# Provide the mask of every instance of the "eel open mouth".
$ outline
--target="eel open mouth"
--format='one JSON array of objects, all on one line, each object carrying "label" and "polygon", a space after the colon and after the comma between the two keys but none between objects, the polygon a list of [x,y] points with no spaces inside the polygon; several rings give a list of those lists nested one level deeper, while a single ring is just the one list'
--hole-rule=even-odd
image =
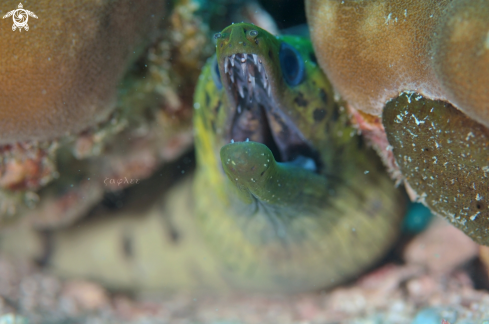
[{"label": "eel open mouth", "polygon": [[289,162],[318,173],[322,167],[322,163],[318,153],[308,142],[290,119],[280,108],[272,87],[269,70],[260,56],[256,54],[237,53],[230,56],[226,56],[223,61],[224,67],[220,70],[224,72],[223,85],[227,94],[235,102],[235,109],[229,134],[229,140],[236,141],[243,141],[250,140],[265,144],[272,152],[277,162]]}]

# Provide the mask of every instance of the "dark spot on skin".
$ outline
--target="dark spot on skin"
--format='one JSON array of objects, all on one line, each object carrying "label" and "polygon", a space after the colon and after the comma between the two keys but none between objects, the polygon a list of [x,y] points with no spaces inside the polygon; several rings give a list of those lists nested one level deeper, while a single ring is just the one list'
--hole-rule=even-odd
[{"label": "dark spot on skin", "polygon": [[334,106],[332,117],[331,117],[333,122],[339,121],[338,120],[340,115],[339,112],[339,108],[336,104],[335,107]]},{"label": "dark spot on skin", "polygon": [[50,264],[51,259],[55,252],[55,244],[54,240],[53,231],[51,230],[44,230],[40,232],[40,237],[43,250],[43,252],[35,261],[37,265],[42,266],[46,266]]},{"label": "dark spot on skin", "polygon": [[258,39],[255,39],[255,42],[258,46],[259,42]]},{"label": "dark spot on skin", "polygon": [[261,172],[260,175],[260,176],[264,176],[263,175],[265,171],[265,170]]},{"label": "dark spot on skin", "polygon": [[269,58],[273,61],[273,54],[271,50],[269,50],[268,53]]},{"label": "dark spot on skin", "polygon": [[216,127],[215,122],[213,119],[211,122],[211,127],[214,134],[216,134],[217,130],[216,132]]},{"label": "dark spot on skin", "polygon": [[223,43],[221,43],[220,47],[222,48],[223,47]]},{"label": "dark spot on skin", "polygon": [[479,204],[476,205],[477,209],[481,209],[481,205]]},{"label": "dark spot on skin", "polygon": [[133,241],[129,234],[125,233],[122,237],[122,248],[124,256],[129,259],[132,258],[133,258],[134,254]]},{"label": "dark spot on skin", "polygon": [[317,65],[317,61],[316,57],[314,53],[310,53],[309,57],[312,62]]},{"label": "dark spot on skin", "polygon": [[249,170],[254,171],[255,167],[256,166],[251,166],[253,167]]},{"label": "dark spot on skin", "polygon": [[221,101],[219,100],[215,108],[214,109],[215,114],[216,116],[219,112],[221,107]]},{"label": "dark spot on skin", "polygon": [[[165,216],[161,218],[164,223],[164,227],[163,227],[171,243],[178,244],[181,239],[181,235],[178,229],[175,225],[172,219],[172,215],[168,212]],[[164,210],[164,208],[161,209]]]},{"label": "dark spot on skin", "polygon": [[244,48],[246,45],[246,43],[244,41],[243,44]]},{"label": "dark spot on skin", "polygon": [[316,108],[313,113],[313,117],[316,122],[320,122],[321,121],[325,118],[326,114],[326,110],[322,108]]},{"label": "dark spot on skin", "polygon": [[298,95],[294,100],[294,101],[298,106],[303,107],[307,107],[308,103],[308,102],[304,97],[303,93],[301,92],[300,91]]},{"label": "dark spot on skin", "polygon": [[429,150],[429,148],[425,148],[421,150],[424,151],[428,152]]},{"label": "dark spot on skin", "polygon": [[365,148],[365,142],[364,142],[362,137],[361,136],[357,136],[357,144],[358,150],[366,149]]},{"label": "dark spot on skin", "polygon": [[248,30],[244,28],[243,29],[245,36]]},{"label": "dark spot on skin", "polygon": [[320,97],[322,101],[326,104],[328,103],[328,96],[324,89],[320,89]]},{"label": "dark spot on skin", "polygon": [[180,239],[180,235],[179,234],[176,230],[172,229],[169,232],[171,240],[174,243],[178,243]]},{"label": "dark spot on skin", "polygon": [[208,93],[209,92],[205,92],[205,97],[206,107],[208,107],[210,103],[210,97]]}]

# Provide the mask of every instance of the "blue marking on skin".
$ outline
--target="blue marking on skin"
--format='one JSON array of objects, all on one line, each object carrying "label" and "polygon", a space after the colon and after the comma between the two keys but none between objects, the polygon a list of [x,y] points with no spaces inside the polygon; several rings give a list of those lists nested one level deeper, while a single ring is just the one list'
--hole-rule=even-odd
[{"label": "blue marking on skin", "polygon": [[426,207],[420,203],[411,203],[408,207],[408,209],[402,225],[402,231],[407,234],[415,234],[419,233],[423,231],[427,228],[430,223],[432,219],[432,214],[430,210]]}]

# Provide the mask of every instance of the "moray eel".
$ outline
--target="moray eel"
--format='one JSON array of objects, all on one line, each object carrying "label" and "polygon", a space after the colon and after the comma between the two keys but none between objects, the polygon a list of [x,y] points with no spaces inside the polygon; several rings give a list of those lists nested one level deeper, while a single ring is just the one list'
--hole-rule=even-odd
[{"label": "moray eel", "polygon": [[297,37],[276,37],[254,25],[243,23],[231,25],[215,36],[217,54],[208,61],[199,79],[195,94],[194,117],[197,168],[194,190],[196,202],[196,218],[210,247],[220,260],[223,276],[236,287],[267,292],[295,292],[329,287],[351,278],[380,259],[398,235],[404,208],[404,198],[384,172],[377,156],[363,144],[340,101],[335,101],[332,86],[318,67],[310,40]]}]

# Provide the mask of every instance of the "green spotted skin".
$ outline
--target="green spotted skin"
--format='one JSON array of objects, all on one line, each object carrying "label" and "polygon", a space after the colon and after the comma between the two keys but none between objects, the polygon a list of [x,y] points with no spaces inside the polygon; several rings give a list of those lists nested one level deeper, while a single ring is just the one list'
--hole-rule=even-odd
[{"label": "green spotted skin", "polygon": [[[330,287],[356,276],[384,256],[398,234],[404,209],[404,198],[385,173],[375,153],[366,148],[353,127],[341,103],[335,100],[332,87],[316,63],[310,40],[297,37],[276,37],[253,25],[244,23],[230,25],[219,34],[216,58],[211,58],[200,76],[195,95],[194,116],[197,170],[194,188],[196,203],[196,217],[207,242],[220,262],[223,277],[235,286],[247,290],[270,292],[296,292]],[[251,140],[232,143],[230,129],[237,110],[237,94],[233,93],[228,79],[221,77],[222,89],[217,88],[212,76],[214,59],[218,61],[220,76],[225,75],[224,63],[226,58],[236,53],[256,54],[266,70],[271,87],[271,106],[263,109],[272,116],[278,115],[287,123],[270,123],[269,128],[278,136],[293,128],[317,153],[322,165],[317,173],[286,163],[278,162],[269,148],[260,142],[260,132],[252,133]],[[304,61],[305,79],[297,86],[290,86],[285,82],[278,58],[282,41],[297,49]]]},{"label": "green spotted skin", "polygon": [[468,235],[479,244],[489,245],[489,130],[466,116],[451,105],[445,102],[429,100],[416,93],[405,93],[387,103],[383,115],[383,123],[396,160],[407,183],[417,195],[421,201],[435,213],[445,218]]}]

